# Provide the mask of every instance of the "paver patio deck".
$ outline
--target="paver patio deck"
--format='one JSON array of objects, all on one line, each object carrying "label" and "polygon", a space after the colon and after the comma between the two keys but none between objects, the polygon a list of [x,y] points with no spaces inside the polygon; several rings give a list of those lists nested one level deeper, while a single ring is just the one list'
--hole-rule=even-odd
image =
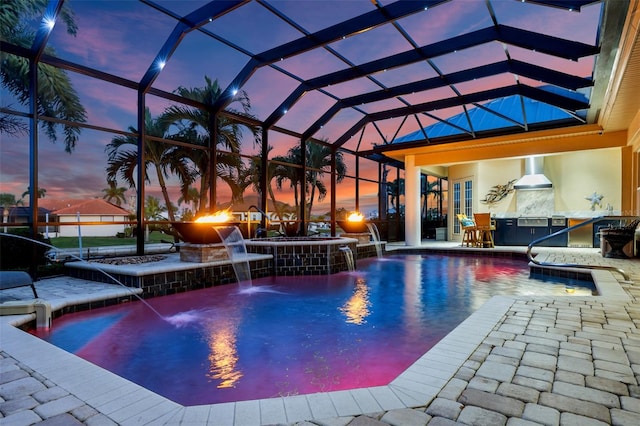
[{"label": "paver patio deck", "polygon": [[[0,317],[0,425],[26,425],[41,422],[48,425],[111,425],[115,424],[222,425],[292,424],[299,425],[436,425],[463,424],[492,425],[595,425],[600,424],[639,425],[640,419],[640,259],[604,259],[596,249],[539,249],[540,256],[551,262],[608,265],[622,268],[632,277],[628,283],[617,273],[597,271],[596,278],[604,295],[591,297],[494,297],[388,386],[263,400],[189,407],[183,407],[48,344],[13,327],[20,319],[16,317]],[[69,277],[38,282],[38,293],[55,307],[86,300],[89,293],[123,290],[108,284],[79,282]],[[429,242],[425,245],[454,248],[454,244]],[[1,297],[22,296],[6,291]],[[28,293],[29,288],[9,291]]]}]

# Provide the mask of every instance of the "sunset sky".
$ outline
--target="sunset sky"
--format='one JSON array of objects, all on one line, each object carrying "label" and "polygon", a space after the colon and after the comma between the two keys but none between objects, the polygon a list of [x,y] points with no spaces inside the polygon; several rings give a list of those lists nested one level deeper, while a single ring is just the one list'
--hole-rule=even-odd
[{"label": "sunset sky", "polygon": [[[59,58],[136,82],[140,81],[174,27],[175,20],[137,1],[101,1],[84,0],[67,2],[76,14],[78,37],[69,36],[62,21],[55,25],[48,44]],[[204,75],[218,80],[225,89],[248,61],[247,53],[256,54],[301,37],[301,33],[258,3],[253,2],[236,9],[204,26],[204,30],[229,41],[235,49],[200,31],[193,31],[186,35],[152,86],[170,93],[178,87],[204,87]],[[105,147],[116,134],[84,128],[74,153],[65,153],[62,137],[54,145],[41,132],[39,158],[39,185],[52,198],[101,197],[107,185],[105,176],[106,158]],[[243,87],[251,99],[253,114],[260,120],[266,119],[299,84],[288,72],[307,80],[348,67],[327,50],[317,49],[257,70]],[[498,23],[590,44],[594,44],[601,7],[598,3],[584,7],[580,13],[508,0],[494,0],[490,2]],[[397,21],[418,45],[422,46],[493,25],[489,9],[484,1],[454,0]],[[72,73],[68,74],[86,110],[89,125],[122,130],[136,126],[137,99],[135,91]],[[374,9],[370,0],[325,1],[311,0],[275,0],[267,3],[294,20],[304,30],[311,33]],[[332,49],[356,65],[412,49],[410,43],[391,25],[384,26],[332,43]],[[0,192],[20,196],[28,188],[28,134],[14,138],[1,136]],[[495,42],[432,59],[443,74],[507,59],[503,43]],[[277,122],[277,126],[302,133],[336,102],[328,95],[315,91],[306,95]],[[574,62],[511,46],[507,49],[512,58],[584,77],[592,75],[593,57]],[[422,62],[376,74],[374,79],[388,87],[436,76],[434,68]],[[351,109],[342,111],[314,137],[334,141],[362,117],[361,112]],[[380,90],[380,86],[366,77],[325,88],[326,92],[339,98]],[[464,94],[515,83],[513,74],[505,74],[456,85],[456,89]],[[418,130],[417,120],[397,118],[378,123],[382,135],[388,139]],[[205,5],[204,1],[165,0],[154,2],[180,16]],[[450,87],[407,95],[402,98],[413,104],[455,95]],[[275,155],[282,154],[300,141],[271,131],[269,141]],[[360,107],[368,113],[404,106],[395,98]],[[384,141],[372,126],[368,126],[359,149],[367,149]],[[24,112],[28,109],[4,89],[0,91],[2,106]],[[146,97],[153,116],[159,115],[170,103],[152,96]],[[372,178],[378,177],[375,163],[363,162],[360,173]],[[368,185],[361,197],[375,206],[376,190]],[[440,118],[446,118],[462,112],[462,107],[433,112]],[[244,154],[257,152],[248,133],[242,145]],[[352,198],[353,186],[345,182],[338,190],[347,190]],[[356,149],[359,137],[345,144],[347,148]],[[420,122],[424,127],[436,121],[425,116]],[[155,182],[146,192],[159,197]],[[519,77],[520,82],[534,86],[541,84]],[[347,164],[353,174],[353,161],[347,158]]]}]

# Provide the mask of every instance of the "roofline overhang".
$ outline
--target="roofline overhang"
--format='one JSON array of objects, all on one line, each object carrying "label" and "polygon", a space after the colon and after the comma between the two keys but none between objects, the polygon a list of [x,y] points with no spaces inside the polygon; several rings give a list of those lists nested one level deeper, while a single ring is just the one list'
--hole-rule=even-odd
[{"label": "roofline overhang", "polygon": [[596,123],[578,126],[529,132],[521,135],[508,135],[426,146],[382,152],[386,156],[404,162],[407,155],[415,156],[415,166],[442,165],[448,165],[486,160],[548,154],[618,147],[623,147],[627,145],[627,131],[605,132]]}]

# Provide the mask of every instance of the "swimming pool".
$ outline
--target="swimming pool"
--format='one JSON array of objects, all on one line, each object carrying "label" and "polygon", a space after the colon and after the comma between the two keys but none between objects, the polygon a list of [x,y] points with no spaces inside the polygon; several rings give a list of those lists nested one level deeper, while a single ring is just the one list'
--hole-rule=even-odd
[{"label": "swimming pool", "polygon": [[36,331],[39,336],[52,343],[183,405],[192,405],[244,400],[383,385],[390,382],[493,295],[567,295],[592,295],[592,283],[563,280],[555,283],[528,279],[529,271],[526,262],[503,258],[482,258],[434,255],[424,256],[411,255],[386,257],[359,262],[360,271],[327,276],[266,278],[254,281],[251,288],[229,285],[148,300],[164,317],[182,320],[170,323],[156,315],[141,302],[65,316],[55,321],[51,331]]}]

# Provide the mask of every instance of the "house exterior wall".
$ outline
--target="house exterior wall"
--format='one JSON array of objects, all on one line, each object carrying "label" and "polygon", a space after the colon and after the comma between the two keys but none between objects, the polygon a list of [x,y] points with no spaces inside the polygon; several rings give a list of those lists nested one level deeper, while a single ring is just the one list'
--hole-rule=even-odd
[{"label": "house exterior wall", "polygon": [[[115,237],[117,233],[122,233],[126,229],[124,224],[81,225],[82,223],[93,222],[109,222],[126,221],[129,219],[125,216],[101,215],[80,215],[80,231],[83,236],[90,237]],[[78,220],[77,215],[59,215],[58,219],[61,224],[57,236],[62,237],[78,237]]]},{"label": "house exterior wall", "polygon": [[[622,199],[622,154],[620,148],[608,148],[599,150],[579,151],[546,156],[544,162],[544,174],[552,181],[555,198],[555,213],[578,217],[588,217],[600,214],[607,214],[606,208],[607,202],[611,205],[615,214],[620,214]],[[523,159],[506,159],[481,161],[475,164],[463,164],[450,167],[448,179],[452,182],[461,179],[472,178],[474,183],[474,212],[492,212],[496,217],[517,215],[515,192],[508,195],[500,202],[490,205],[480,202],[494,185],[503,185],[512,179],[521,177],[524,173]],[[595,192],[604,195],[601,206],[594,211],[590,210],[590,203],[586,198]]]},{"label": "house exterior wall", "polygon": [[485,199],[488,193],[497,185],[505,185],[510,181],[514,179],[518,179],[524,174],[523,163],[522,159],[510,159],[508,160],[500,160],[484,161],[479,164],[478,168],[477,189],[477,199],[478,201],[474,207],[474,211],[481,213],[491,213],[494,215],[498,215],[510,212],[516,212],[517,205],[514,191],[507,195],[500,201],[492,204],[484,203],[481,200]]},{"label": "house exterior wall", "polygon": [[[606,205],[610,204],[616,214],[620,214],[622,199],[622,153],[619,148],[574,152],[561,155],[548,157],[545,159],[549,177],[554,184],[556,195],[556,210],[576,217],[593,215],[595,213],[606,214]],[[604,196],[601,207],[596,207],[595,211],[590,210],[591,203],[586,198],[595,192]]]}]

